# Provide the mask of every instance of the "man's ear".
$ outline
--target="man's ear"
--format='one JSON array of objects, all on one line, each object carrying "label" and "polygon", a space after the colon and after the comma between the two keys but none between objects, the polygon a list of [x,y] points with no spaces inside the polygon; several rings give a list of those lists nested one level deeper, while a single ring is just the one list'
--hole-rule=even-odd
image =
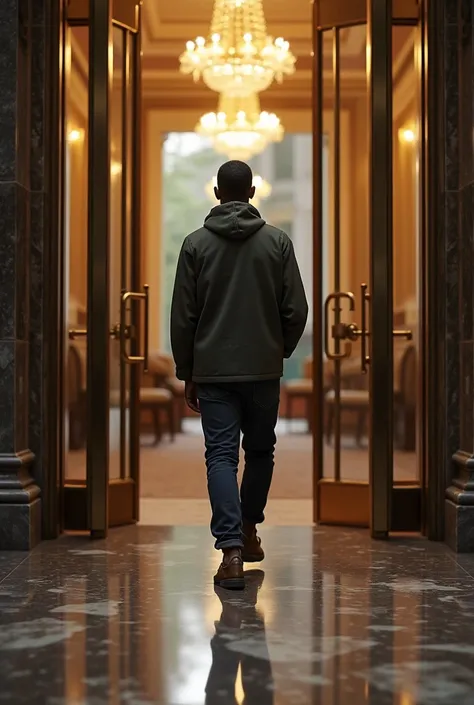
[{"label": "man's ear", "polygon": [[218,188],[216,187],[214,187],[214,193],[216,198],[220,203],[221,198],[220,197],[220,193]]},{"label": "man's ear", "polygon": [[249,192],[249,200],[252,200],[254,198],[256,190],[256,187],[254,186],[252,186]]}]

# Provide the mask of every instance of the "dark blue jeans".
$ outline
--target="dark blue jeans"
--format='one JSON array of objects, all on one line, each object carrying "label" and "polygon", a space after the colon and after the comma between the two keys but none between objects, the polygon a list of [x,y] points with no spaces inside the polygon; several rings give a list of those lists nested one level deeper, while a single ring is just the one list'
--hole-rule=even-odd
[{"label": "dark blue jeans", "polygon": [[[216,540],[215,548],[243,547],[241,529],[243,519],[256,524],[264,521],[264,512],[271,483],[274,464],[275,430],[278,414],[280,391],[280,379],[257,382],[220,384],[198,384],[198,396],[205,439],[208,487],[212,511],[211,531]],[[241,431],[243,435],[243,447],[245,455],[245,464],[239,497],[237,478]]]}]

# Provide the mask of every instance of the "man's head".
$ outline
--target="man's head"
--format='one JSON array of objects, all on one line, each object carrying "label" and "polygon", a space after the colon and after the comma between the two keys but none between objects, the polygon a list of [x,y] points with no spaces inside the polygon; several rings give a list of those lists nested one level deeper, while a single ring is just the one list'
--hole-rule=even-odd
[{"label": "man's head", "polygon": [[216,198],[222,203],[234,201],[247,202],[253,198],[255,194],[255,188],[253,185],[253,176],[251,168],[245,163],[241,161],[233,160],[225,163],[220,167],[217,176],[217,187],[214,189]]}]

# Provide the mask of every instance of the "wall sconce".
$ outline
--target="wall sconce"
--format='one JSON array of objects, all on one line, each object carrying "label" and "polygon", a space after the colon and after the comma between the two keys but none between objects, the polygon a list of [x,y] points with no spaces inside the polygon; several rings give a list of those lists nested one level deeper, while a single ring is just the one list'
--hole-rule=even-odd
[{"label": "wall sconce", "polygon": [[399,141],[406,143],[413,143],[417,140],[417,135],[415,129],[411,127],[404,127],[399,129]]},{"label": "wall sconce", "polygon": [[67,137],[67,141],[70,143],[76,143],[80,141],[82,141],[84,134],[83,130],[79,129],[71,129],[68,133]]},{"label": "wall sconce", "polygon": [[111,164],[110,168],[111,176],[114,177],[118,176],[122,171],[122,165],[121,163],[116,161],[112,161]]}]

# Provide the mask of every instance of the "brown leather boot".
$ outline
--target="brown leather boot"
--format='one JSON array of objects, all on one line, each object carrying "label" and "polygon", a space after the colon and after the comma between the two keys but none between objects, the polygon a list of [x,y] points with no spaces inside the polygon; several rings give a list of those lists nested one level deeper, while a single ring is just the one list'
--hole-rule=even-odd
[{"label": "brown leather boot", "polygon": [[223,550],[223,560],[214,579],[214,583],[220,587],[231,590],[243,590],[245,586],[242,556],[240,548],[232,548]]},{"label": "brown leather boot", "polygon": [[242,530],[243,540],[244,546],[242,552],[242,558],[244,562],[260,562],[264,560],[265,554],[261,545],[261,539],[258,537],[255,524],[252,524],[245,521],[244,520]]}]

